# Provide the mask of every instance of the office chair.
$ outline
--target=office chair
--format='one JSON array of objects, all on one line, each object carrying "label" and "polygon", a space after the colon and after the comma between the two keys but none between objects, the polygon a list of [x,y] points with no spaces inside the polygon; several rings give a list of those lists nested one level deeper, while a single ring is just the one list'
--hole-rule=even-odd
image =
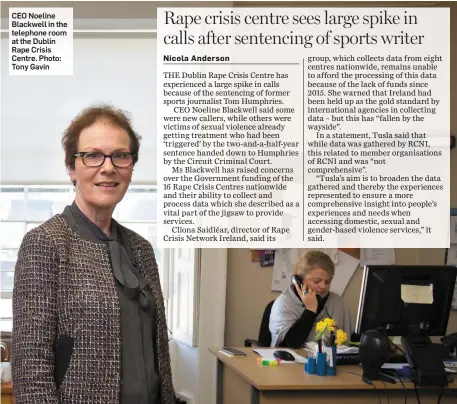
[{"label": "office chair", "polygon": [[269,325],[270,315],[273,304],[275,299],[267,304],[262,317],[259,333],[258,340],[252,339],[245,339],[245,347],[270,347],[271,341],[271,334],[269,329]]}]

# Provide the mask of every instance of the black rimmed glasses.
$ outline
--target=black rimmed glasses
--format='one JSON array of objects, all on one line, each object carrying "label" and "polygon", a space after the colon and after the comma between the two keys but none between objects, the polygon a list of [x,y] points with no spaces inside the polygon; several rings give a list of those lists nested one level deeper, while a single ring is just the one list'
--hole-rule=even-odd
[{"label": "black rimmed glasses", "polygon": [[98,152],[80,152],[73,155],[75,157],[81,157],[84,165],[91,167],[99,167],[103,165],[106,159],[106,158],[110,158],[113,166],[120,168],[125,168],[131,166],[136,160],[136,155],[132,153],[126,152],[118,152],[108,155]]}]

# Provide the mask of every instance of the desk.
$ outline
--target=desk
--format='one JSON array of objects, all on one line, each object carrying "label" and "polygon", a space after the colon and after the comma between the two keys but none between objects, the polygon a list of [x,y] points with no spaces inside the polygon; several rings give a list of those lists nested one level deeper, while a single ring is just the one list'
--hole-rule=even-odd
[{"label": "desk", "polygon": [[[218,348],[211,348],[210,352],[217,357],[217,399],[216,404],[300,404],[308,403],[317,404],[321,403],[370,404],[383,404],[388,402],[392,404],[404,404],[406,395],[408,404],[418,403],[412,383],[404,383],[405,389],[401,383],[391,384],[377,381],[370,385],[364,383],[361,379],[362,370],[360,366],[338,366],[337,376],[324,376],[310,375],[304,372],[304,364],[283,364],[276,367],[262,367],[256,362],[259,355],[254,352],[252,348],[236,348],[247,353],[247,357],[231,357],[219,352]],[[441,388],[420,388],[418,391],[421,404],[431,403],[436,404]],[[455,404],[457,400],[457,377],[443,392],[441,403]],[[303,357],[305,353],[302,349],[300,353]]]},{"label": "desk", "polygon": [[3,404],[14,404],[14,401],[12,389],[12,383],[10,382],[8,383],[1,383],[1,398],[0,403]]}]

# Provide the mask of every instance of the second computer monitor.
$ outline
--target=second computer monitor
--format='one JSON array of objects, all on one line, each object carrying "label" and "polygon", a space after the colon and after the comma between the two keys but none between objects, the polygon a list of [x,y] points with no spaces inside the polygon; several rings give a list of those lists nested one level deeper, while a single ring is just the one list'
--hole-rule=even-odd
[{"label": "second computer monitor", "polygon": [[368,330],[381,329],[389,336],[405,336],[409,335],[440,336],[445,335],[447,328],[457,273],[457,267],[453,266],[387,265],[365,266],[363,277],[355,332],[360,335]]}]

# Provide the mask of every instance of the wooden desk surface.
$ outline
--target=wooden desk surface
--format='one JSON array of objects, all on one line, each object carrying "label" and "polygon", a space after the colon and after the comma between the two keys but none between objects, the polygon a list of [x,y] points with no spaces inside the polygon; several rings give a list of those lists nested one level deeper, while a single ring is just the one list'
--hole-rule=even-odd
[{"label": "wooden desk surface", "polygon": [[1,393],[4,394],[12,394],[12,383],[10,382],[8,383],[1,383]]},{"label": "wooden desk surface", "polygon": [[[369,390],[375,388],[361,380],[362,370],[360,366],[354,365],[350,365],[338,366],[336,376],[326,376],[310,375],[304,371],[304,364],[292,363],[294,364],[280,364],[274,367],[260,366],[257,362],[258,354],[253,352],[253,348],[237,347],[236,348],[246,353],[247,357],[232,357],[219,352],[219,348],[209,348],[210,352],[213,354],[225,364],[259,390]],[[403,389],[403,385],[399,383],[394,384],[375,381],[374,386],[380,389]],[[405,389],[414,389],[413,383],[404,383]],[[457,380],[449,384],[449,388],[457,389]],[[302,350],[295,351],[302,356],[306,356],[306,351]]]},{"label": "wooden desk surface", "polygon": [[0,399],[1,404],[15,404],[14,398],[13,395],[12,383],[10,382],[8,383],[1,383],[1,401]]}]

